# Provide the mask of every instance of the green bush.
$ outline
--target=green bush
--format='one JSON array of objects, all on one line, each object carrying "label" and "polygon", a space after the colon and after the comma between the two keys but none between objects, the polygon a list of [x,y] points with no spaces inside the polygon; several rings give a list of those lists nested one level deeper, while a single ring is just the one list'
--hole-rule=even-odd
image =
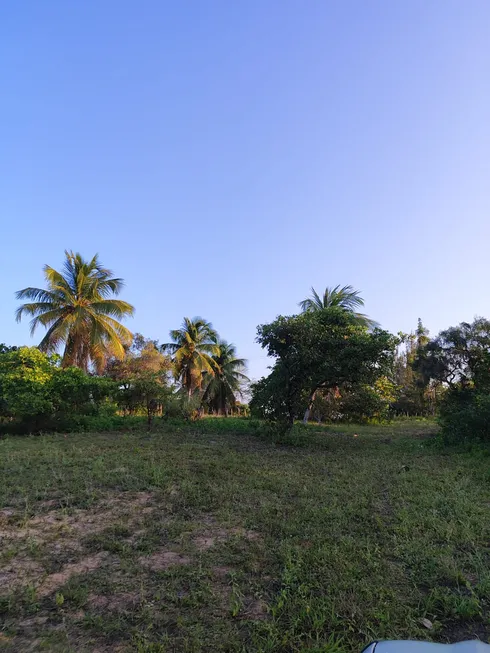
[{"label": "green bush", "polygon": [[468,441],[478,441],[490,443],[490,394],[471,388],[457,388],[448,392],[440,408],[439,422],[442,428],[442,437],[446,443],[462,443]]},{"label": "green bush", "polygon": [[35,348],[21,347],[21,348],[0,353],[0,432],[21,434],[60,430],[92,430],[89,423],[95,423],[99,419],[107,425],[103,430],[110,427],[110,421],[115,419],[116,406],[112,398],[118,385],[110,379],[90,375],[78,368],[59,368],[59,357],[50,357]]},{"label": "green bush", "polygon": [[376,389],[369,386],[361,386],[354,391],[347,393],[342,399],[340,409],[344,420],[358,422],[366,422],[370,420],[382,420],[388,417],[390,403],[376,391]]}]

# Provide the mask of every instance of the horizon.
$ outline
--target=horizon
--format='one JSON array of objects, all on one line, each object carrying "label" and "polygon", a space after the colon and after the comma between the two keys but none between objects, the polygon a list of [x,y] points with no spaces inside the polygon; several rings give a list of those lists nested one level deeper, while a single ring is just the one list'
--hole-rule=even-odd
[{"label": "horizon", "polygon": [[344,3],[252,2],[240,7],[216,0],[189,10],[150,1],[144,11],[126,3],[67,5],[58,0],[42,7],[31,0],[22,6],[3,7],[0,52],[5,63],[0,197],[4,231],[3,273],[0,283],[3,328],[0,337],[7,345],[38,345],[42,332],[30,339],[28,320],[15,323],[16,291],[27,286],[43,286],[42,265],[61,268],[65,248],[90,258],[98,251],[101,261],[127,284],[120,297],[135,306],[135,319],[124,321],[131,331],[162,342],[187,317],[202,316],[249,361],[248,374],[254,380],[265,374],[270,361],[255,340],[257,325],[299,311],[298,302],[310,295],[310,286],[322,293],[326,286],[353,285],[365,300],[365,312],[392,333],[414,331],[419,317],[433,336],[447,327],[490,314],[486,283],[490,269],[486,246],[489,235],[490,107],[488,26],[490,5],[482,0],[464,6],[456,0],[368,5],[354,0]]}]

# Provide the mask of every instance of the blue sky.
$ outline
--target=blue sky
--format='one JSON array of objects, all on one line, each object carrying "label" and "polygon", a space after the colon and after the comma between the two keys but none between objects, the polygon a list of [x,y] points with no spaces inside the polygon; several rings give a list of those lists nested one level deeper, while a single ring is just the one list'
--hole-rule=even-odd
[{"label": "blue sky", "polygon": [[15,289],[42,284],[41,265],[61,266],[65,247],[89,256],[98,251],[103,262],[128,282],[123,297],[137,306],[130,328],[163,342],[184,316],[203,315],[250,360],[250,376],[260,377],[268,362],[254,341],[256,325],[297,310],[297,303],[314,288],[347,283],[363,291],[367,313],[391,331],[412,330],[419,315],[433,332],[480,314],[490,317],[489,271],[490,201],[490,3],[486,0],[275,0],[162,2],[27,0],[2,4],[0,11],[1,104],[0,109],[0,213],[1,217],[0,342],[37,344],[41,334],[31,341],[27,324],[14,323]]}]

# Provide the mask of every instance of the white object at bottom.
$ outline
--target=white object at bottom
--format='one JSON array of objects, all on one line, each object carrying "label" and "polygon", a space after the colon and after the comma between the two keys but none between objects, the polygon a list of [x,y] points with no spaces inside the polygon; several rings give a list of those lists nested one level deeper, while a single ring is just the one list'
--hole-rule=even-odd
[{"label": "white object at bottom", "polygon": [[364,649],[362,653],[490,653],[490,645],[477,640],[472,641],[462,642],[454,644],[441,644],[428,642],[414,641],[384,641],[374,642]]}]

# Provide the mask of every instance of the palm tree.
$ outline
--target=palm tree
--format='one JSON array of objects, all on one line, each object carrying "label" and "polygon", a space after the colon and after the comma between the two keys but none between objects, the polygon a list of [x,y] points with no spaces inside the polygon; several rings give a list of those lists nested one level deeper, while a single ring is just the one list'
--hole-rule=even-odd
[{"label": "palm tree", "polygon": [[311,289],[312,296],[300,302],[299,305],[303,312],[312,312],[335,307],[340,308],[354,315],[358,323],[371,329],[379,325],[364,314],[355,310],[364,306],[364,301],[359,292],[349,285],[342,287],[338,285],[333,288],[326,287],[322,297],[317,293],[313,287]]},{"label": "palm tree", "polygon": [[232,344],[228,343],[224,340],[217,340],[218,351],[214,354],[213,359],[215,363],[215,370],[214,375],[212,375],[203,395],[203,403],[207,404],[211,409],[219,414],[227,414],[228,410],[236,405],[236,394],[241,396],[244,383],[249,381],[248,377],[244,374],[246,367],[246,359],[241,359],[236,357],[236,347]]},{"label": "palm tree", "polygon": [[217,335],[210,323],[199,317],[190,319],[186,316],[180,329],[169,331],[172,342],[162,345],[162,351],[167,352],[173,355],[174,369],[175,375],[187,392],[189,397],[197,390],[201,388],[204,373],[214,375],[217,366],[212,356],[218,353],[217,340]]},{"label": "palm tree", "polygon": [[87,371],[91,364],[98,373],[102,370],[108,357],[124,358],[125,348],[131,344],[132,333],[117,320],[133,315],[134,307],[128,303],[110,296],[119,294],[124,284],[122,279],[113,277],[113,273],[102,266],[97,255],[87,262],[80,254],[66,251],[62,274],[46,264],[43,268],[47,289],[29,287],[15,293],[18,300],[32,300],[19,306],[16,312],[16,320],[20,321],[25,314],[31,316],[30,328],[32,336],[38,326],[47,327],[47,332],[39,344],[39,349],[46,352],[54,352],[64,344],[62,367],[77,366]]}]

